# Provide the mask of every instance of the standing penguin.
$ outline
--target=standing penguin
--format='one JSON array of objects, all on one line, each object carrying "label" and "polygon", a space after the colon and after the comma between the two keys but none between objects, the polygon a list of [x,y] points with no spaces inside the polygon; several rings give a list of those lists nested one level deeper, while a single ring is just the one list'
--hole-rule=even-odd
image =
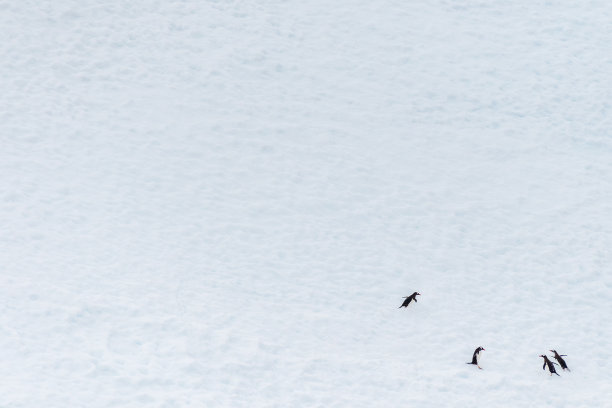
[{"label": "standing penguin", "polygon": [[469,364],[478,365],[476,366],[480,369],[482,369],[479,365],[480,352],[483,351],[485,351],[485,349],[479,346],[474,352],[473,354],[472,361],[465,364]]},{"label": "standing penguin", "polygon": [[544,371],[547,365],[549,370],[551,377],[553,373],[559,376],[554,367],[554,364],[558,364],[553,362],[552,362],[544,355],[540,355],[540,358],[541,356],[544,360],[543,369]]},{"label": "standing penguin", "polygon": [[558,354],[556,350],[549,350],[554,353],[554,357],[557,361],[563,370],[571,371],[568,367],[564,359],[562,359],[562,356],[567,356]]},{"label": "standing penguin", "polygon": [[415,292],[413,294],[408,297],[405,297],[405,299],[401,306],[398,308],[405,307],[407,308],[411,301],[414,300],[415,304],[417,301],[416,296],[421,295],[419,294],[421,293]]}]

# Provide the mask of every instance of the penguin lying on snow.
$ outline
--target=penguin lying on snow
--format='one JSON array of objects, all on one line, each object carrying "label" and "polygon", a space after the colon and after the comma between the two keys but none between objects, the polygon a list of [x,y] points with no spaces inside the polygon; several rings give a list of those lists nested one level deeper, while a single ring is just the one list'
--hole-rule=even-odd
[{"label": "penguin lying on snow", "polygon": [[571,371],[568,367],[564,359],[562,359],[562,356],[567,356],[558,354],[556,350],[549,350],[554,353],[554,357],[557,361],[563,370]]},{"label": "penguin lying on snow", "polygon": [[549,370],[551,377],[553,373],[559,376],[554,367],[554,364],[558,364],[553,362],[552,362],[544,355],[540,355],[544,360],[543,370],[545,370],[545,369],[547,365]]},{"label": "penguin lying on snow", "polygon": [[419,294],[421,293],[415,292],[413,294],[408,297],[405,297],[405,299],[401,306],[398,308],[405,307],[407,308],[411,301],[414,300],[415,304],[417,301],[416,296],[421,295]]},{"label": "penguin lying on snow", "polygon": [[479,361],[480,353],[481,351],[485,351],[485,349],[479,346],[474,352],[473,354],[472,361],[465,364],[469,364],[478,365],[476,366],[480,369],[482,369],[479,365]]}]

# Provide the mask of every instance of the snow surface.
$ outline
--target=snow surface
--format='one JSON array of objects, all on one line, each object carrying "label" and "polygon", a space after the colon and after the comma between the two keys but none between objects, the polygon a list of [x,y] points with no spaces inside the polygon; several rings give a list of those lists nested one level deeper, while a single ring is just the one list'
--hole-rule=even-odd
[{"label": "snow surface", "polygon": [[[221,1],[10,0],[0,2],[0,173],[0,407],[44,407],[612,407],[612,122],[612,5],[606,1],[398,1]],[[538,356],[553,348],[566,355],[571,372],[551,379]],[[485,347],[480,370],[467,364],[478,345]],[[415,289],[423,295],[407,309],[397,308]]]}]

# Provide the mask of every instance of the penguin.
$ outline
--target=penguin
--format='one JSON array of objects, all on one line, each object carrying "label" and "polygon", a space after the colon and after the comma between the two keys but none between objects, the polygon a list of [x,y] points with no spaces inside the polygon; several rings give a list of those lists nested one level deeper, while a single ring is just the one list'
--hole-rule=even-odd
[{"label": "penguin", "polygon": [[571,372],[571,371],[568,367],[564,359],[562,359],[562,356],[567,356],[558,354],[556,350],[549,350],[554,353],[554,357],[557,361],[561,367],[564,371],[566,370]]},{"label": "penguin", "polygon": [[547,365],[549,370],[551,377],[553,373],[559,376],[554,367],[555,363],[557,365],[559,364],[552,362],[544,355],[540,355],[540,358],[541,356],[544,360],[543,369],[544,371]]},{"label": "penguin", "polygon": [[408,297],[404,297],[405,299],[401,306],[398,308],[405,307],[407,308],[411,301],[414,300],[414,302],[417,302],[416,296],[420,295],[420,293],[416,292],[413,293],[413,294]]},{"label": "penguin", "polygon": [[485,351],[485,349],[479,346],[474,352],[473,354],[472,361],[465,364],[469,364],[476,365],[479,369],[483,369],[479,366],[479,359],[480,355],[479,355],[481,351]]}]

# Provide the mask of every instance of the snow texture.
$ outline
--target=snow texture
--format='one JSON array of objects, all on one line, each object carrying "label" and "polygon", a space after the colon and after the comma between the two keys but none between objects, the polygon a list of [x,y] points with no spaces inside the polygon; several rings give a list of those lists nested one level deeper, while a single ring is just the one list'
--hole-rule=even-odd
[{"label": "snow texture", "polygon": [[[606,1],[478,0],[352,1],[6,0],[0,2],[0,172],[0,407],[101,407],[612,407],[612,122],[612,5]],[[550,377],[539,356],[553,348],[564,354],[572,372]],[[468,364],[476,346],[484,346],[480,370]],[[416,290],[422,294],[417,303],[398,310],[403,298]]]}]

